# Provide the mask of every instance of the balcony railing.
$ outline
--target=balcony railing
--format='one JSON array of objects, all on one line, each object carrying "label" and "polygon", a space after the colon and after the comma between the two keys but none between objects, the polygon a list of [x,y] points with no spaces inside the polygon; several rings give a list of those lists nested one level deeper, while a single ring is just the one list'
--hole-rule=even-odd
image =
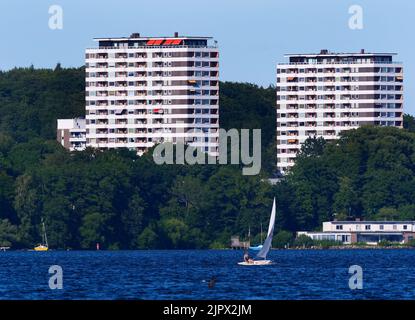
[{"label": "balcony railing", "polygon": [[283,63],[278,63],[278,65],[327,65],[325,64],[330,65],[349,64],[351,65],[358,64],[401,64],[403,63],[399,61],[385,62],[358,62],[354,61],[352,62],[343,61],[339,62],[312,62],[314,63],[308,62],[295,62],[289,63],[291,62]]}]

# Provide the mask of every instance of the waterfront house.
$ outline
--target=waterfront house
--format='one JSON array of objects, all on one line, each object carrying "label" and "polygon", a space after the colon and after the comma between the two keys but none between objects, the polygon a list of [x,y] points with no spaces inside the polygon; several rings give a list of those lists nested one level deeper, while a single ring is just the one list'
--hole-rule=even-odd
[{"label": "waterfront house", "polygon": [[303,231],[297,232],[297,236],[304,235],[308,236],[314,240],[327,240],[338,241],[344,244],[352,244],[358,242],[363,242],[375,245],[381,241],[388,241],[393,242],[406,243],[412,239],[414,239],[415,233],[415,221],[337,221],[323,222],[323,227],[321,232],[313,232]]}]

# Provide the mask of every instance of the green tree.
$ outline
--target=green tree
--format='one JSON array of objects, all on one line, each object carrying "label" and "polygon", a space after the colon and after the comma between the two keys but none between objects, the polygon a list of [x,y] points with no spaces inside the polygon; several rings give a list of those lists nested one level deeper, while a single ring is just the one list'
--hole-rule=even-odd
[{"label": "green tree", "polygon": [[309,248],[313,246],[314,245],[314,241],[309,237],[303,234],[301,235],[295,239],[294,244],[294,246],[301,248]]},{"label": "green tree", "polygon": [[81,243],[81,247],[85,249],[90,249],[95,248],[96,243],[106,244],[105,231],[106,226],[105,224],[106,220],[100,213],[94,212],[84,216],[80,229],[80,233],[82,237]]},{"label": "green tree", "polygon": [[415,220],[415,204],[407,204],[398,208],[399,216],[400,214],[399,219],[402,220]]},{"label": "green tree", "polygon": [[287,231],[281,230],[273,237],[273,247],[278,248],[286,248],[292,245],[294,241],[293,235],[292,233]]},{"label": "green tree", "polygon": [[404,128],[408,130],[408,131],[415,132],[415,120],[414,116],[408,114],[404,114],[403,117],[403,124]]},{"label": "green tree", "polygon": [[167,237],[170,241],[173,248],[180,248],[187,247],[186,239],[189,231],[189,227],[182,221],[176,218],[169,218],[161,221],[161,227],[162,231]]},{"label": "green tree", "polygon": [[129,202],[128,208],[122,212],[121,220],[124,227],[124,231],[127,238],[127,248],[139,248],[139,236],[143,230],[144,217],[145,209],[145,204],[143,200],[139,195],[137,190],[135,194],[131,198]]},{"label": "green tree", "polygon": [[13,204],[14,190],[14,178],[6,173],[6,172],[0,169],[0,219],[3,218],[13,219],[16,222],[16,218],[14,212],[12,202]]},{"label": "green tree", "polygon": [[333,207],[336,214],[336,218],[340,220],[347,220],[344,218],[349,218],[353,216],[359,216],[358,208],[359,210],[359,198],[356,189],[353,185],[352,179],[348,177],[341,177],[339,183],[339,191],[335,194],[334,199]]},{"label": "green tree", "polygon": [[19,240],[23,245],[31,247],[40,237],[37,227],[40,223],[41,219],[40,213],[41,209],[40,206],[39,195],[33,187],[36,183],[31,175],[22,175],[17,178],[15,189],[14,208],[20,223],[18,227],[18,236]]},{"label": "green tree", "polygon": [[326,143],[325,139],[321,137],[318,138],[314,137],[308,137],[304,143],[302,145],[300,151],[298,155],[299,158],[316,157],[321,155],[323,154]]},{"label": "green tree", "polygon": [[397,209],[396,208],[384,207],[380,209],[379,209],[378,213],[373,217],[377,220],[390,221],[397,220],[399,217],[399,213]]},{"label": "green tree", "polygon": [[7,219],[3,219],[1,220],[0,221],[0,247],[11,247],[13,243],[15,243],[18,241],[17,228],[16,226],[11,224]]},{"label": "green tree", "polygon": [[140,235],[138,239],[138,247],[141,249],[154,249],[158,248],[160,244],[159,241],[159,237],[157,233],[150,227],[146,227]]}]

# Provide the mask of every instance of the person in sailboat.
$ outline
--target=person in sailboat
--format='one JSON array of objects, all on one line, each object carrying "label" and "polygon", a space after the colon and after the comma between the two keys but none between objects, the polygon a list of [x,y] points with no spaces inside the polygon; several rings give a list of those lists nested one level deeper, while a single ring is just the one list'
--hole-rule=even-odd
[{"label": "person in sailboat", "polygon": [[249,257],[249,255],[247,251],[245,249],[244,256],[244,261],[247,263],[253,263],[253,259]]}]

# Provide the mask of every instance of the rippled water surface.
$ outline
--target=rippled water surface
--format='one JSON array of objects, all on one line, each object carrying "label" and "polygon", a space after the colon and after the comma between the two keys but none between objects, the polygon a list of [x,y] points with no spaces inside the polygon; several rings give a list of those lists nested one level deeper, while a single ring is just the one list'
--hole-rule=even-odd
[{"label": "rippled water surface", "polygon": [[[243,252],[227,250],[151,251],[76,251],[62,252],[58,251],[40,252],[0,252],[0,299],[415,299],[415,250],[273,250],[268,257],[276,263],[268,266],[240,266],[236,263],[241,260]],[[363,270],[363,290],[349,290],[349,270],[350,265],[360,265]],[[63,269],[63,290],[51,290],[48,283],[51,276],[48,272],[50,265],[60,265]],[[208,287],[209,280],[216,276],[216,281],[212,288]]]}]

